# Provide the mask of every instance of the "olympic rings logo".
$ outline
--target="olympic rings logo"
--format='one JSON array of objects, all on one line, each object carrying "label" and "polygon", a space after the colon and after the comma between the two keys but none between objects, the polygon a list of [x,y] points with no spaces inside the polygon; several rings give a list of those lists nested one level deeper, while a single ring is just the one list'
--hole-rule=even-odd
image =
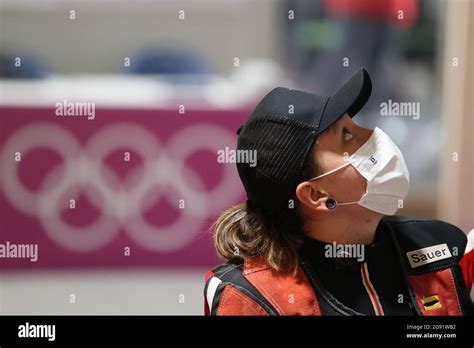
[{"label": "olympic rings logo", "polygon": [[[205,188],[200,175],[184,164],[187,158],[198,151],[206,150],[214,152],[236,141],[234,135],[229,131],[212,124],[194,125],[177,132],[166,145],[160,143],[156,136],[141,126],[133,123],[119,123],[98,130],[83,147],[71,132],[53,123],[40,122],[22,127],[7,139],[0,154],[0,186],[7,200],[19,211],[37,217],[50,238],[67,249],[80,252],[95,251],[111,242],[122,228],[141,247],[158,252],[168,252],[177,250],[189,244],[193,240],[208,216],[235,202],[242,194],[234,165],[223,165],[223,174],[219,183],[209,191]],[[63,162],[48,173],[42,182],[38,191],[33,191],[23,185],[18,176],[19,162],[15,161],[14,154],[18,151],[23,155],[39,147],[47,147],[62,156]],[[101,216],[88,226],[72,226],[61,219],[62,210],[71,197],[75,197],[82,192],[92,204],[101,209]],[[143,218],[143,212],[163,197],[174,207],[182,198],[186,207],[179,209],[180,215],[171,225],[155,227]],[[121,181],[114,170],[104,164],[104,160],[112,151],[125,148],[138,152],[144,164],[135,168]]]}]

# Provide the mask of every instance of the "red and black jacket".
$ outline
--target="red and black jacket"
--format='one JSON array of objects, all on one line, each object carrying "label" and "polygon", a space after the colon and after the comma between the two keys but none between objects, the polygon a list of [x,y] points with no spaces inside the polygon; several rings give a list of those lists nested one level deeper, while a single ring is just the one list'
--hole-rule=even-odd
[{"label": "red and black jacket", "polygon": [[[303,247],[300,253],[300,264],[297,275],[274,271],[260,258],[230,261],[216,267],[207,273],[204,292],[205,296],[205,315],[391,315],[402,314],[425,315],[469,315],[473,313],[473,305],[470,293],[474,293],[472,287],[474,276],[474,251],[465,234],[457,227],[441,221],[416,219],[399,216],[387,217],[382,219],[377,229],[383,232],[384,248],[382,254],[374,254],[374,261],[360,263],[361,289],[365,289],[366,298],[358,297],[356,281],[346,283],[345,287],[357,301],[351,302],[351,297],[344,298],[343,285],[331,284],[329,277],[322,272],[323,267],[311,257],[315,246]],[[404,298],[405,307],[389,306],[384,301],[385,292],[390,292],[390,287],[383,283],[387,279],[396,282]],[[368,272],[378,268],[378,272]],[[383,274],[379,280],[377,274]]]}]

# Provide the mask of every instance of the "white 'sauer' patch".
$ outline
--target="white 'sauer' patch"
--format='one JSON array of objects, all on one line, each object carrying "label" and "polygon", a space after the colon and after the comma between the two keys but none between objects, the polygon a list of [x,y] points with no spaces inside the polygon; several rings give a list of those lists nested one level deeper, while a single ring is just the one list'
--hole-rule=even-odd
[{"label": "white 'sauer' patch", "polygon": [[452,257],[451,253],[446,243],[437,245],[416,250],[407,252],[407,256],[410,264],[412,268],[414,268],[437,261],[445,259]]}]

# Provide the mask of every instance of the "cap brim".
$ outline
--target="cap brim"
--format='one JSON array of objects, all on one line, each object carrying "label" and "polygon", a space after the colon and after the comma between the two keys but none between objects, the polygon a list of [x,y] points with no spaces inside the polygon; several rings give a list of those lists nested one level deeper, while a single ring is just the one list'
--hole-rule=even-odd
[{"label": "cap brim", "polygon": [[367,102],[371,94],[372,89],[372,85],[370,77],[367,71],[362,68],[345,83],[331,96],[330,96],[320,122],[318,132],[319,134],[328,128],[346,113],[351,117],[357,114]]}]

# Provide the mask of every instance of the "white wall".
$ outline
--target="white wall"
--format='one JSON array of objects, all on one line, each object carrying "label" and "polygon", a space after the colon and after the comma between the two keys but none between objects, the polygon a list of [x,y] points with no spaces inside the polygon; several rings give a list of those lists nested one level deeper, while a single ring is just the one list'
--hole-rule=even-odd
[{"label": "white wall", "polygon": [[[0,274],[0,315],[44,315],[79,314],[106,315],[110,314],[183,315],[203,315],[204,301],[203,292],[206,269],[170,270],[130,270],[111,270],[89,271],[70,270],[52,271],[34,271]],[[75,294],[76,303],[70,304],[70,294]]]},{"label": "white wall", "polygon": [[[202,0],[198,1],[186,0],[40,0],[0,0],[0,52],[19,49],[33,52],[49,63],[52,70],[58,73],[110,73],[117,72],[123,65],[123,57],[129,57],[139,48],[146,44],[161,43],[179,44],[195,49],[208,58],[220,73],[226,74],[230,72],[233,66],[233,58],[238,57],[243,61],[251,57],[276,58],[277,45],[280,35],[277,25],[280,0]],[[76,20],[69,20],[69,10],[76,10]],[[185,20],[178,20],[179,10],[185,10]]]}]

